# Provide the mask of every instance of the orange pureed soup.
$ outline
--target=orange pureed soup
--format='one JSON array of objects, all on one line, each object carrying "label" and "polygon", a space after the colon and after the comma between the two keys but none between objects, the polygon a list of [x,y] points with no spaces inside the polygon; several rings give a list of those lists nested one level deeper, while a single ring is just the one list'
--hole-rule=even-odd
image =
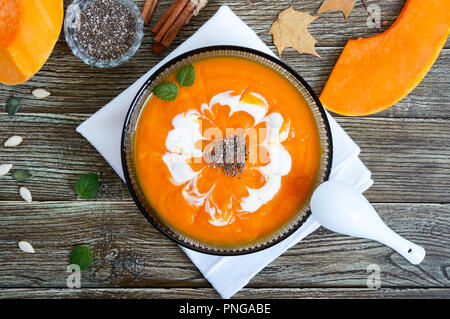
[{"label": "orange pureed soup", "polygon": [[[175,101],[167,102],[154,96],[150,97],[140,115],[134,138],[134,158],[139,184],[149,203],[161,218],[181,233],[198,240],[224,246],[233,246],[254,242],[269,236],[291,221],[310,196],[318,174],[321,153],[319,133],[312,113],[307,103],[297,89],[278,73],[259,63],[236,57],[214,57],[195,62],[195,83],[190,87],[181,87]],[[175,82],[176,72],[166,80]]]}]

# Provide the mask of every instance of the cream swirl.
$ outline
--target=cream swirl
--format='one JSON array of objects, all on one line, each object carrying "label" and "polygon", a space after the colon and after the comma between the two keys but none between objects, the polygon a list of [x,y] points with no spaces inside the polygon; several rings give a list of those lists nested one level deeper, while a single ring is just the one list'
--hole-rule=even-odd
[{"label": "cream swirl", "polygon": [[[291,171],[292,160],[288,151],[283,147],[282,143],[288,137],[290,128],[289,122],[283,126],[284,120],[281,114],[277,112],[267,114],[269,106],[265,98],[257,93],[245,93],[251,95],[250,99],[243,98],[243,93],[234,95],[232,90],[216,94],[208,103],[202,103],[200,112],[193,109],[175,116],[172,121],[173,129],[168,133],[165,143],[167,151],[161,158],[169,169],[171,181],[174,185],[184,185],[181,191],[183,197],[191,205],[199,207],[203,206],[205,210],[210,216],[209,222],[216,226],[224,226],[234,222],[237,214],[243,214],[254,213],[265,204],[272,200],[281,188],[281,179]],[[239,208],[233,209],[233,198],[230,198],[226,209],[221,209],[214,201],[212,194],[216,186],[215,182],[208,191],[204,193],[198,192],[197,181],[205,167],[196,172],[191,167],[190,163],[195,159],[201,158],[203,152],[196,146],[205,139],[202,135],[201,120],[206,118],[209,122],[214,120],[208,119],[207,112],[213,115],[213,106],[230,107],[229,116],[237,112],[242,111],[253,117],[254,121],[253,127],[261,123],[265,123],[266,131],[264,139],[258,146],[266,149],[270,159],[267,165],[249,168],[258,170],[264,178],[265,182],[260,188],[254,188],[246,187],[249,195],[239,200]]]}]

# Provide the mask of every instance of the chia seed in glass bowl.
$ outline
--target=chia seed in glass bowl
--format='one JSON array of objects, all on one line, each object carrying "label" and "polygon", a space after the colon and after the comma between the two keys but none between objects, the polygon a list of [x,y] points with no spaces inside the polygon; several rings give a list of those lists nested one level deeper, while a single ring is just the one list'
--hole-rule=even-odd
[{"label": "chia seed in glass bowl", "polygon": [[65,38],[74,55],[78,57],[88,65],[101,68],[115,67],[131,58],[140,46],[143,36],[143,21],[139,10],[135,3],[131,0],[74,0],[67,10],[64,25]]}]

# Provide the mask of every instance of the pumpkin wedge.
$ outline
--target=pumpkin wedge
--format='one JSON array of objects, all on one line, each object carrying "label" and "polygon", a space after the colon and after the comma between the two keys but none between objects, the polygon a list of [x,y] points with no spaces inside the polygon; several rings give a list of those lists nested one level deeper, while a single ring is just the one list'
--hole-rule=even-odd
[{"label": "pumpkin wedge", "polygon": [[345,46],[319,98],[326,109],[342,115],[357,116],[372,114],[383,110],[391,106],[403,98],[413,90],[425,76],[437,58],[448,36],[450,29],[450,0],[408,0],[394,24],[386,31],[376,36],[354,40],[349,40]]},{"label": "pumpkin wedge", "polygon": [[63,18],[63,0],[0,0],[0,83],[13,85],[22,83],[26,81],[39,71],[50,55],[59,36],[61,30]]}]

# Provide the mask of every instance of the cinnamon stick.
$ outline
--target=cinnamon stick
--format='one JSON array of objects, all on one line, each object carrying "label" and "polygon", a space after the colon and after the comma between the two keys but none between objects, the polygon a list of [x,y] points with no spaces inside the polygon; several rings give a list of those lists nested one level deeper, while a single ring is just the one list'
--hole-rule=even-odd
[{"label": "cinnamon stick", "polygon": [[155,9],[158,2],[158,0],[146,0],[145,4],[144,4],[142,12],[142,16],[144,23],[145,26],[148,26]]},{"label": "cinnamon stick", "polygon": [[155,36],[155,41],[160,43],[162,39],[167,31],[170,27],[177,19],[179,15],[189,0],[176,0],[175,3],[176,4],[171,12],[162,26],[157,32]]},{"label": "cinnamon stick", "polygon": [[198,14],[199,10],[206,6],[208,0],[175,0],[168,10],[164,14],[151,31],[155,34],[155,40],[151,50],[157,54],[161,54],[165,48],[169,47],[182,28],[187,24],[194,15]]},{"label": "cinnamon stick", "polygon": [[167,48],[160,43],[159,42],[155,42],[152,46],[151,50],[155,53],[159,55]]},{"label": "cinnamon stick", "polygon": [[172,42],[180,31],[189,21],[192,18],[195,7],[195,5],[190,1],[189,1],[180,13],[178,17],[177,18],[164,35],[161,41],[161,44],[166,47],[169,47]]},{"label": "cinnamon stick", "polygon": [[168,21],[169,17],[173,15],[174,11],[177,9],[178,11],[173,18],[172,22],[183,8],[188,0],[175,0],[173,3],[156,24],[152,29],[152,32],[155,34],[159,33],[162,28],[166,23]]}]

